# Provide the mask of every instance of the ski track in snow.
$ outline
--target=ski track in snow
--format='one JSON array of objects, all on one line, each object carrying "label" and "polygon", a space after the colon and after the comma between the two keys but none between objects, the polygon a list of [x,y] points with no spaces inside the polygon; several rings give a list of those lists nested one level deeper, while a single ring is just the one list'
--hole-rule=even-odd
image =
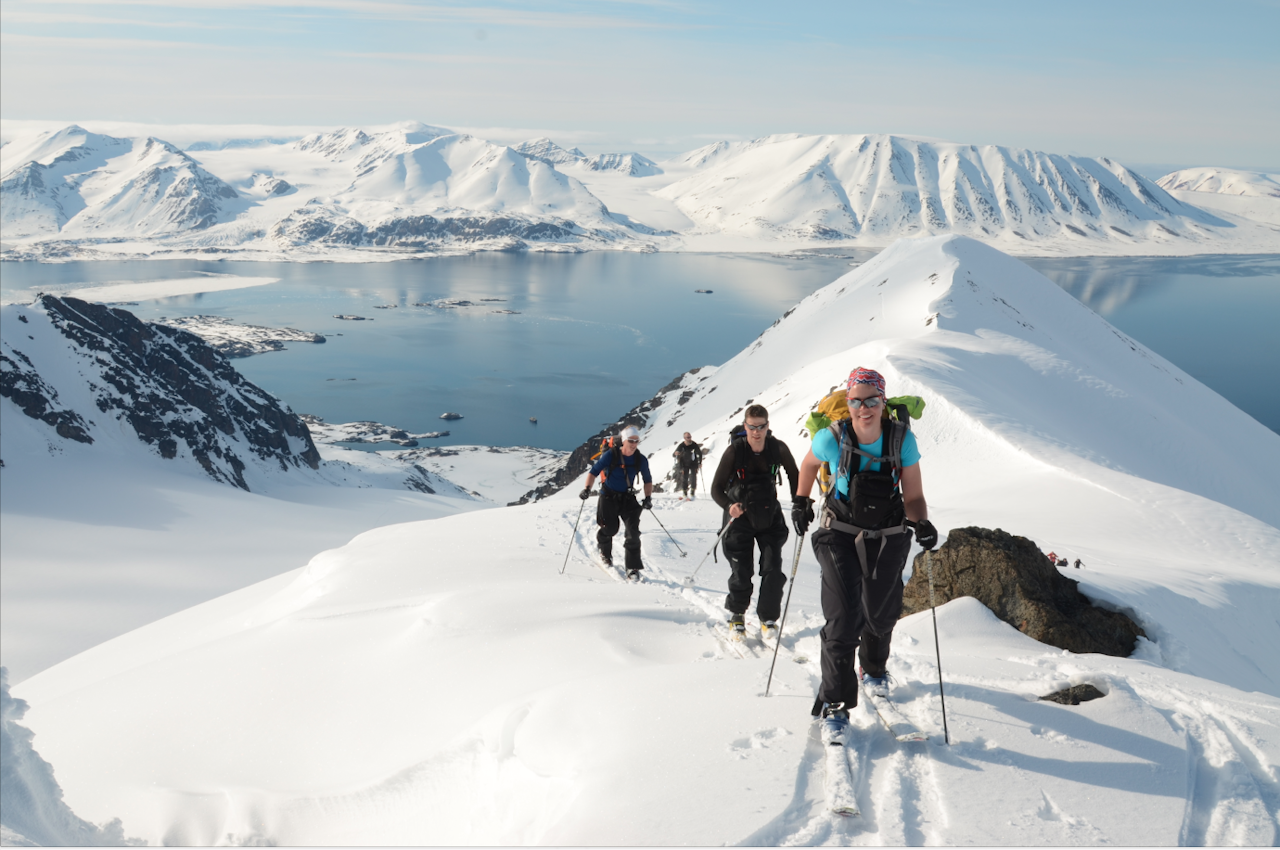
[{"label": "ski track in snow", "polygon": [[[948,807],[935,762],[964,767],[962,749],[943,745],[936,685],[938,669],[931,655],[895,651],[890,667],[899,674],[894,703],[931,738],[927,742],[901,743],[893,740],[865,701],[850,715],[856,738],[849,750],[861,816],[841,817],[826,810],[823,787],[824,755],[817,722],[811,722],[803,758],[796,768],[792,797],[766,825],[736,842],[739,846],[833,846],[936,845],[948,843]],[[1165,716],[1185,736],[1187,751],[1187,803],[1178,843],[1188,846],[1273,845],[1280,820],[1280,772],[1248,729],[1251,722],[1266,722],[1261,716],[1160,687],[1128,681],[1135,695]],[[690,587],[682,582],[698,561],[683,561],[671,540],[656,527],[642,533],[642,557],[646,566],[644,586],[660,590],[675,604],[705,615],[710,659],[770,663],[773,649],[758,637],[759,620],[748,613],[748,639],[734,643],[726,632],[722,591],[710,589],[711,575],[705,564],[697,585]],[[1107,844],[1107,834],[1089,822],[1087,813],[1069,811],[1042,789],[1040,807],[1022,813],[1023,824],[1054,844]],[[816,629],[793,619],[782,639],[778,664],[801,662],[815,694],[821,678]],[[593,519],[584,512],[569,562],[594,566],[615,582],[627,583],[618,570],[603,567],[595,552]],[[719,529],[683,528],[664,518],[668,531],[678,535],[690,557],[706,554]],[[1037,779],[1012,758],[1002,765],[1033,787]],[[947,678],[955,708],[966,677]],[[1076,669],[1069,655],[1053,672],[1069,677]],[[561,516],[570,530],[577,513],[568,509]],[[663,498],[654,508],[677,517]],[[812,653],[799,652],[800,643],[813,643]],[[991,680],[971,680],[974,685],[991,686]]]}]

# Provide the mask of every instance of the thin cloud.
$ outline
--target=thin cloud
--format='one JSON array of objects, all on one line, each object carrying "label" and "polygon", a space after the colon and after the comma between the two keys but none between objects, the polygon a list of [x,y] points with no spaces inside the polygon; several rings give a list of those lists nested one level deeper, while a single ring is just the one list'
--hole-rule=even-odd
[{"label": "thin cloud", "polygon": [[252,9],[258,11],[269,9],[300,11],[310,10],[335,12],[356,17],[424,23],[456,23],[473,25],[581,29],[617,28],[667,30],[709,29],[704,25],[649,21],[622,16],[583,15],[559,12],[531,12],[495,7],[456,7],[440,5],[415,5],[373,0],[246,0],[44,0],[48,4],[61,3],[73,5],[114,6],[135,6],[168,9]]},{"label": "thin cloud", "polygon": [[103,17],[72,13],[52,13],[28,11],[12,11],[6,10],[4,14],[5,24],[10,25],[15,23],[32,24],[79,24],[165,28],[246,29],[243,27],[223,24],[146,20],[131,18],[121,18]]},{"label": "thin cloud", "polygon": [[540,60],[522,57],[500,56],[490,56],[479,54],[428,54],[377,52],[335,52],[327,55],[346,58],[417,62],[435,64],[478,65],[515,65],[526,66],[561,67],[573,64],[566,61]]},{"label": "thin cloud", "polygon": [[79,49],[95,49],[114,51],[147,49],[152,50],[162,49],[169,50],[174,49],[243,52],[244,48],[223,44],[212,44],[180,41],[96,37],[48,36],[8,33],[0,33],[0,41],[17,47],[25,46],[42,47],[61,47]]}]

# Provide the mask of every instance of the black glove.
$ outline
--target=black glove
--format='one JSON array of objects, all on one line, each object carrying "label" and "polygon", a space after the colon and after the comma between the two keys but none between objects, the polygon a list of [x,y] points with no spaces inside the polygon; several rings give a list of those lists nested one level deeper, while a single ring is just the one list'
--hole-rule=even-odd
[{"label": "black glove", "polygon": [[591,495],[592,491],[590,487],[587,487],[582,490],[579,496],[581,500],[587,500]]},{"label": "black glove", "polygon": [[931,550],[937,545],[938,539],[938,534],[936,529],[930,521],[926,519],[915,524],[916,542],[927,550]]},{"label": "black glove", "polygon": [[641,503],[642,509],[652,510],[652,498],[649,496],[645,496]]},{"label": "black glove", "polygon": [[798,535],[804,535],[815,516],[813,508],[814,500],[807,497],[796,497],[793,501],[791,516],[794,527]]}]

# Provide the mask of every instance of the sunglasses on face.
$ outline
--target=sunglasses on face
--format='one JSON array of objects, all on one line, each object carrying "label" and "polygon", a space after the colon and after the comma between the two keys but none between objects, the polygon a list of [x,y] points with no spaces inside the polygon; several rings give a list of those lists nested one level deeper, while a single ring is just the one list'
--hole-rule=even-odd
[{"label": "sunglasses on face", "polygon": [[883,400],[878,396],[874,396],[866,399],[852,398],[848,399],[848,406],[853,409],[864,407],[868,409],[874,409],[882,404]]},{"label": "sunglasses on face", "polygon": [[762,431],[767,429],[768,425],[767,423],[763,424],[757,425],[746,424],[745,426],[747,430],[754,431]]},{"label": "sunglasses on face", "polygon": [[629,439],[625,441],[625,442],[632,445],[637,445],[639,441],[638,439]]}]

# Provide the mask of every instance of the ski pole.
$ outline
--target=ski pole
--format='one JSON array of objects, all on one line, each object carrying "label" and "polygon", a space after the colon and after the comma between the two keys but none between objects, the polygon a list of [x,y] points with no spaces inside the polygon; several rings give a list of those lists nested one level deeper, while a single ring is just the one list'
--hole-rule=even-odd
[{"label": "ski pole", "polygon": [[684,579],[684,584],[692,586],[698,572],[705,563],[705,560],[713,554],[727,532],[733,520],[727,523],[719,534],[715,542],[693,573]]},{"label": "ski pole", "polygon": [[650,508],[650,512],[663,530],[671,540],[676,547],[679,552],[680,550],[681,557],[687,557],[687,553],[683,551],[669,532],[657,517],[655,512]]},{"label": "ski pole", "polygon": [[802,549],[804,534],[801,534],[797,540],[793,563],[787,595],[775,645],[775,651],[771,665],[766,687],[765,697],[769,696],[771,681],[778,653],[780,646],[782,631],[785,626],[785,621],[788,609],[791,592],[794,584]]},{"label": "ski pole", "polygon": [[947,723],[945,704],[945,695],[943,686],[937,626],[932,563],[930,550],[924,550],[925,562],[928,574],[931,609],[935,641],[935,650],[939,674],[939,688],[944,728],[944,741],[949,745],[949,735]]},{"label": "ski pole", "polygon": [[582,500],[578,517],[575,523],[569,546],[566,552],[564,563],[560,571],[560,575],[564,573],[569,555],[571,553],[573,543],[576,538],[576,534],[585,505],[585,500]]}]

